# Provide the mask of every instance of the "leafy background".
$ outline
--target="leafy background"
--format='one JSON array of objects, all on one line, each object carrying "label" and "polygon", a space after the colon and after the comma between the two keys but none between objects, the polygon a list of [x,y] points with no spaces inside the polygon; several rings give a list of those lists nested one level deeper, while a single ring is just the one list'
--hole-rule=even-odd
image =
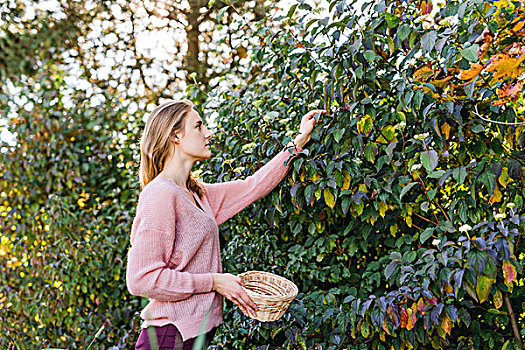
[{"label": "leafy background", "polygon": [[[252,269],[274,272],[294,280],[301,292],[281,321],[266,324],[248,319],[227,303],[224,321],[211,347],[231,349],[381,349],[430,348],[521,349],[524,336],[523,235],[523,136],[525,36],[525,3],[521,1],[475,1],[459,2],[403,1],[358,3],[330,0],[323,11],[304,1],[294,2],[285,12],[268,2],[264,18],[246,18],[250,3],[209,2],[216,20],[231,28],[249,28],[241,45],[225,59],[246,63],[226,67],[208,82],[187,67],[183,94],[197,102],[200,113],[215,128],[214,159],[199,166],[199,177],[210,182],[247,177],[273,156],[293,136],[301,116],[313,107],[329,110],[304,154],[293,162],[289,175],[273,192],[221,226],[224,270],[237,273]],[[144,300],[128,295],[123,279],[130,227],[138,192],[138,138],[150,105],[166,97],[166,81],[147,80],[155,61],[138,56],[132,40],[104,41],[105,36],[123,29],[114,23],[132,20],[141,13],[138,7],[120,5],[122,18],[112,18],[117,2],[108,1],[89,10],[62,7],[64,15],[75,13],[75,21],[33,22],[37,33],[64,24],[65,35],[24,45],[28,65],[2,64],[2,115],[17,139],[3,146],[1,156],[2,216],[0,318],[5,335],[0,342],[3,348],[30,348],[36,344],[66,348],[102,348],[130,348],[136,339]],[[26,22],[22,26],[4,25],[3,47],[9,47],[16,38],[36,36]],[[78,45],[95,32],[90,23],[106,23],[100,46]],[[128,47],[119,49],[134,55],[135,63],[121,66],[112,53],[123,41]],[[113,58],[115,69],[106,77],[100,63]],[[4,23],[21,23],[16,11]]]}]

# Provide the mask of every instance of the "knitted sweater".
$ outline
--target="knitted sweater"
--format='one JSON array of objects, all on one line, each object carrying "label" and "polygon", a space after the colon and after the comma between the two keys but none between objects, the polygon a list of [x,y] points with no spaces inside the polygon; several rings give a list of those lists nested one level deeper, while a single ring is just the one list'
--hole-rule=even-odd
[{"label": "knitted sweater", "polygon": [[[131,228],[131,247],[128,252],[126,279],[128,289],[131,294],[149,298],[149,304],[141,311],[142,328],[174,324],[179,330],[184,340],[190,339],[208,331],[222,323],[223,297],[212,290],[213,282],[212,273],[222,273],[219,241],[218,226],[253,202],[269,193],[284,177],[287,171],[291,154],[285,149],[252,175],[243,180],[212,184],[204,184],[205,193],[202,199],[192,192],[199,208],[175,182],[158,176],[144,187],[139,196],[136,214]],[[299,152],[295,149],[294,156]]]}]

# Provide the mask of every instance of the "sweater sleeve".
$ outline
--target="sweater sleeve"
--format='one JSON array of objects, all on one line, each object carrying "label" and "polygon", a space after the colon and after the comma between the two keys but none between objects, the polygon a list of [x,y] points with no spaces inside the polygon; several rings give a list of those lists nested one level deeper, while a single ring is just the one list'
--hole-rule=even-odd
[{"label": "sweater sleeve", "polygon": [[213,284],[213,278],[211,273],[198,274],[178,271],[167,267],[174,245],[176,232],[175,227],[177,216],[175,195],[174,190],[167,185],[158,183],[156,187],[145,187],[138,198],[137,213],[134,219],[131,234],[131,247],[128,252],[128,261],[126,273],[126,281],[128,289],[131,294],[163,301],[177,301],[189,298],[192,294],[210,292]]},{"label": "sweater sleeve", "polygon": [[285,176],[292,158],[303,150],[295,148],[292,155],[287,149],[282,151],[252,175],[243,180],[238,180],[221,183],[211,184],[204,184],[206,196],[214,213],[218,226],[255,201],[263,197],[274,189]]}]

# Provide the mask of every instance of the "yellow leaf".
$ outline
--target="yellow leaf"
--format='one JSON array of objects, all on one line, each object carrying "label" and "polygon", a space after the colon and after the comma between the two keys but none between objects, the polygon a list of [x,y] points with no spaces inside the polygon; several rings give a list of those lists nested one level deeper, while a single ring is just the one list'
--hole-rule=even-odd
[{"label": "yellow leaf", "polygon": [[420,82],[425,82],[434,75],[434,72],[431,67],[425,66],[416,71],[415,73],[414,71],[413,78],[414,80]]},{"label": "yellow leaf", "polygon": [[502,197],[502,195],[496,183],[495,185],[495,189],[493,194],[490,198],[489,201],[492,205],[493,204],[496,202],[497,202],[501,201]]},{"label": "yellow leaf", "polygon": [[361,201],[361,203],[355,207],[355,212],[356,210],[357,215],[361,215],[364,209],[364,201]]},{"label": "yellow leaf", "polygon": [[373,120],[371,116],[367,114],[362,118],[358,121],[357,125],[358,131],[361,134],[367,135],[372,131],[373,127]]},{"label": "yellow leaf", "polygon": [[417,315],[416,317],[417,309],[417,304],[414,302],[412,306],[412,307],[407,309],[408,315],[408,320],[406,329],[409,330],[410,330],[414,327],[417,320]]},{"label": "yellow leaf", "polygon": [[385,218],[385,214],[388,208],[388,205],[384,202],[380,202],[379,205],[379,214],[384,218]]},{"label": "yellow leaf", "polygon": [[394,237],[395,237],[395,233],[396,235],[398,229],[397,224],[393,224],[395,225],[391,225],[390,228],[390,234]]},{"label": "yellow leaf", "polygon": [[342,189],[348,190],[350,188],[350,184],[352,179],[348,171],[347,170],[343,170],[342,172],[343,176],[343,184]]},{"label": "yellow leaf", "polygon": [[502,305],[503,301],[502,300],[502,294],[500,290],[496,290],[496,291],[493,298],[494,304],[496,309],[499,309]]},{"label": "yellow leaf", "polygon": [[305,181],[306,173],[304,170],[300,173],[299,177],[301,182],[304,182]]},{"label": "yellow leaf", "polygon": [[512,180],[509,176],[508,173],[508,168],[504,167],[498,179],[498,181],[504,189],[505,188],[506,188],[509,183],[513,181]]},{"label": "yellow leaf", "polygon": [[450,132],[451,128],[449,124],[446,121],[441,127],[442,134],[443,133],[446,137],[446,139],[449,139]]},{"label": "yellow leaf", "polygon": [[378,139],[377,141],[380,142],[384,143],[393,142],[397,142],[397,140],[395,137],[395,130],[394,126],[390,125],[387,125],[381,129],[381,135]]},{"label": "yellow leaf", "polygon": [[501,9],[502,9],[508,6],[508,0],[498,0],[500,1],[496,1],[492,4],[495,6]]},{"label": "yellow leaf", "polygon": [[359,191],[362,191],[366,193],[368,192],[367,188],[365,184],[360,184],[358,188]]},{"label": "yellow leaf", "polygon": [[326,204],[332,209],[334,208],[336,201],[334,196],[328,188],[325,188],[324,191],[324,196]]},{"label": "yellow leaf", "polygon": [[481,71],[483,69],[483,65],[478,63],[471,63],[471,65],[470,69],[466,70],[460,70],[460,79],[463,80],[467,81],[472,79],[478,75]]},{"label": "yellow leaf", "polygon": [[320,188],[317,188],[314,193],[316,200],[319,200],[321,197],[322,193]]},{"label": "yellow leaf", "polygon": [[310,178],[313,183],[315,184],[317,179],[321,178],[320,177],[316,171],[313,176]]},{"label": "yellow leaf", "polygon": [[447,83],[448,81],[454,78],[454,76],[448,76],[447,78],[434,80],[428,82],[438,88],[444,89],[448,84]]},{"label": "yellow leaf", "polygon": [[491,290],[492,285],[494,282],[494,280],[484,275],[478,275],[477,279],[476,290],[477,295],[479,299],[479,302],[482,303],[487,300]]},{"label": "yellow leaf", "polygon": [[412,221],[411,216],[407,216],[405,219],[406,222],[408,227],[411,228],[412,226]]}]

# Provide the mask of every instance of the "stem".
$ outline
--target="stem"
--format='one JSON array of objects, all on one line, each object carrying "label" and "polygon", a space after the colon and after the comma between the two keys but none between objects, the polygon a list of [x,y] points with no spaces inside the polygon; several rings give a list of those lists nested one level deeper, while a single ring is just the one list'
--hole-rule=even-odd
[{"label": "stem", "polygon": [[437,223],[422,216],[416,213],[412,213],[421,219],[425,221],[434,225],[438,226],[438,224]]},{"label": "stem", "polygon": [[[428,200],[430,201],[428,202],[433,202],[431,201],[429,196],[425,185],[422,179],[418,177],[419,182],[422,186],[424,190]],[[436,220],[437,224],[437,226],[440,226],[440,224],[439,220],[436,215],[433,209],[432,212]]]},{"label": "stem", "polygon": [[520,349],[523,349],[523,346],[521,338],[517,324],[514,311],[513,311],[508,294],[508,293],[504,292],[503,294],[503,298],[505,302],[509,315],[510,321],[511,319],[511,324],[514,335],[518,340],[520,345]]}]

